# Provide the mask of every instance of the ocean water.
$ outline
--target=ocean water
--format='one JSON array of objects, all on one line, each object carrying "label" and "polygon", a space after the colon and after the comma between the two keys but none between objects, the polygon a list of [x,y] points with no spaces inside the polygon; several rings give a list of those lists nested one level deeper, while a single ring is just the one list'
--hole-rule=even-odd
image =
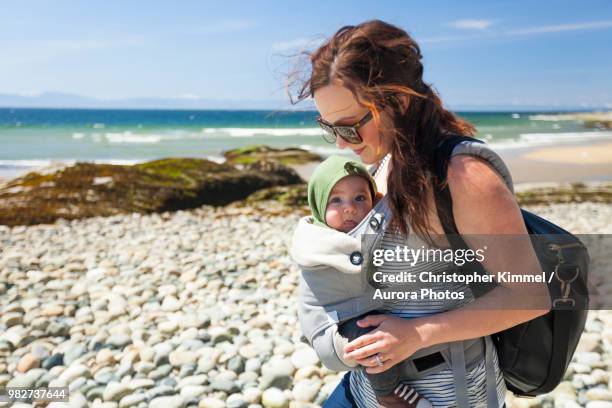
[{"label": "ocean water", "polygon": [[[315,121],[317,113],[313,111],[238,111],[216,110],[197,111],[177,110],[128,110],[0,108],[0,177],[12,177],[35,167],[45,166],[57,162],[89,161],[120,164],[140,162],[165,157],[203,157],[222,162],[222,151],[252,144],[264,144],[277,147],[298,146],[325,155],[340,152],[335,146],[324,141]],[[587,129],[578,121],[559,121],[554,114],[537,112],[459,112],[458,114],[475,125],[478,131],[477,137],[485,140],[500,149],[556,144],[595,138],[612,138],[612,132],[604,132]]]}]

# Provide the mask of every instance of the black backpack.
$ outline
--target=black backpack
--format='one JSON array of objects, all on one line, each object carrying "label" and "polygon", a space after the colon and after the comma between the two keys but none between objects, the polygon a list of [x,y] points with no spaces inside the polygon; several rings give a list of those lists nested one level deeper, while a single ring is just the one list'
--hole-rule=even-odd
[{"label": "black backpack", "polygon": [[[519,396],[534,396],[550,392],[561,382],[584,329],[588,311],[588,301],[587,278],[589,258],[586,246],[574,235],[552,223],[521,208],[522,215],[539,260],[544,271],[555,271],[557,279],[553,279],[548,285],[553,305],[551,312],[498,333],[491,335],[497,350],[500,365],[508,390]],[[484,143],[479,140],[463,136],[451,136],[443,141],[435,151],[433,167],[440,182],[445,180],[451,152],[456,145],[464,141]],[[452,247],[456,249],[468,249],[467,245],[458,233],[452,216],[442,223]],[[447,214],[452,215],[452,200],[447,185],[436,190],[436,202],[439,214],[443,209]],[[487,273],[478,262],[463,265],[460,270],[483,273]],[[469,285],[477,298],[493,287],[478,286]]]}]

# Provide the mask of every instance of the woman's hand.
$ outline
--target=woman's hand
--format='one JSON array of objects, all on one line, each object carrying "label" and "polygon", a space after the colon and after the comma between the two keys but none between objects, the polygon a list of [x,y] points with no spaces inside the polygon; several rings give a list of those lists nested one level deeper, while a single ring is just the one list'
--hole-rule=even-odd
[{"label": "woman's hand", "polygon": [[[369,315],[357,322],[360,327],[378,326],[376,329],[355,339],[346,346],[344,358],[353,359],[361,365],[367,367],[366,372],[372,374],[383,372],[412,355],[418,350],[425,347],[411,319],[403,319],[388,315]],[[377,352],[383,364],[379,366],[376,357]]]}]

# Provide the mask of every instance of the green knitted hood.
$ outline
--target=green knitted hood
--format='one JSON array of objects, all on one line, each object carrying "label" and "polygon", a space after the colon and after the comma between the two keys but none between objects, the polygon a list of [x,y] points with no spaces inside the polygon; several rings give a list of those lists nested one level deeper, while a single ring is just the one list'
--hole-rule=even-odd
[{"label": "green knitted hood", "polygon": [[364,177],[371,185],[373,202],[377,191],[376,185],[374,180],[364,165],[356,161],[343,156],[333,155],[328,158],[324,161],[316,168],[311,177],[308,184],[308,203],[314,219],[314,224],[327,227],[325,220],[325,213],[330,193],[333,188],[342,178],[352,175],[358,175]]}]

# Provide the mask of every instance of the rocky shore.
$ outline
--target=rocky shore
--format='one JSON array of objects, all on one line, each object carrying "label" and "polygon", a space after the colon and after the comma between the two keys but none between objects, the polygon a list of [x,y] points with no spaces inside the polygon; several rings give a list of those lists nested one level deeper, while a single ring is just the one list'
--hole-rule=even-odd
[{"label": "rocky shore", "polygon": [[[0,227],[0,386],[69,386],[71,407],[224,407],[242,408],[319,407],[336,385],[341,375],[322,367],[315,353],[301,341],[296,315],[297,270],[287,254],[287,245],[300,214],[270,200],[261,208],[243,204],[217,208],[208,206],[183,211],[98,217],[33,226]],[[612,407],[612,350],[612,313],[592,311],[579,348],[562,385],[548,396],[528,400],[508,398],[510,407]],[[528,208],[576,233],[611,232],[612,205],[587,202],[534,206]],[[50,407],[65,405],[51,402]]]},{"label": "rocky shore", "polygon": [[222,164],[203,159],[187,158],[168,158],[132,165],[119,165],[84,163],[58,168],[42,169],[0,184],[0,225],[31,225],[54,222],[59,219],[71,220],[97,216],[106,216],[138,212],[144,214],[195,208],[205,205],[221,206],[247,198],[250,194],[263,189],[301,184],[305,182],[295,170],[286,165],[297,165],[319,160],[319,156],[301,149],[276,149],[265,146],[253,146],[226,152],[227,161]]},{"label": "rocky shore", "polygon": [[[298,271],[287,253],[292,232],[300,216],[307,213],[305,183],[279,161],[270,158],[253,162],[222,165],[192,161],[159,161],[120,171],[131,175],[102,182],[106,168],[81,166],[29,175],[17,180],[24,189],[29,182],[37,187],[18,196],[17,184],[0,186],[0,209],[14,208],[11,217],[20,215],[16,203],[30,202],[30,217],[45,213],[56,202],[78,214],[72,218],[63,215],[0,225],[0,387],[68,386],[71,407],[125,408],[129,407],[278,408],[319,408],[343,375],[324,368],[311,348],[302,341],[296,311]],[[612,407],[612,312],[592,310],[578,350],[562,384],[553,393],[534,399],[517,399],[508,394],[508,407]],[[612,233],[612,188],[608,182],[518,189],[517,199],[529,209],[575,233]],[[88,202],[119,209],[115,212],[88,212],[78,210],[92,184],[116,193],[106,195],[95,189],[98,199]],[[236,193],[231,204],[206,201],[215,197],[210,188],[229,185]],[[67,186],[57,201],[44,201],[44,183]],[[151,193],[148,199],[122,202],[127,186]],[[153,176],[153,171],[164,175],[153,184],[139,182]],[[243,189],[241,183],[256,179],[262,183]],[[60,407],[66,404],[53,402],[48,407]],[[201,201],[196,201],[185,192],[192,192]],[[279,152],[285,158],[296,152]],[[166,206],[172,196],[176,206]],[[6,196],[14,193],[12,205]]]}]

